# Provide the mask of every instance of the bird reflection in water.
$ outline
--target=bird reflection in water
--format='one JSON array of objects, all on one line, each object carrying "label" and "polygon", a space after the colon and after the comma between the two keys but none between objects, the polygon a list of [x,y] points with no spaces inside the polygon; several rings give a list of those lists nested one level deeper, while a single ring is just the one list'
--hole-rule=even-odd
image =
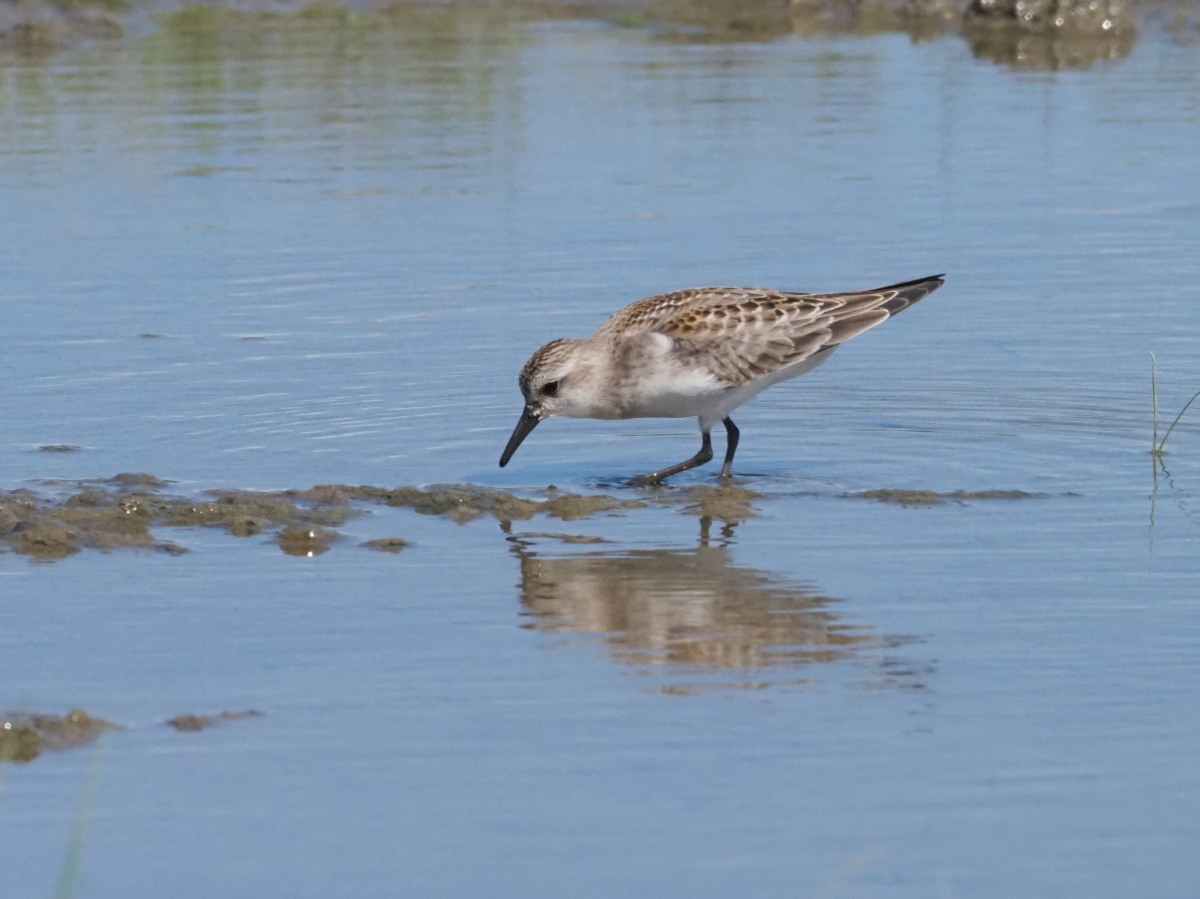
[{"label": "bird reflection in water", "polygon": [[605,646],[611,658],[635,673],[656,679],[653,691],[686,695],[735,688],[750,689],[811,683],[821,677],[843,677],[862,688],[924,689],[931,665],[903,658],[902,648],[919,642],[916,638],[884,635],[869,627],[847,620],[838,601],[804,585],[787,583],[768,573],[734,564],[730,549],[733,526],[726,523],[717,542],[709,539],[710,521],[702,518],[699,544],[695,548],[581,552],[563,547],[553,534],[511,534],[509,539],[521,566],[520,596],[528,627],[545,633],[591,635]]}]

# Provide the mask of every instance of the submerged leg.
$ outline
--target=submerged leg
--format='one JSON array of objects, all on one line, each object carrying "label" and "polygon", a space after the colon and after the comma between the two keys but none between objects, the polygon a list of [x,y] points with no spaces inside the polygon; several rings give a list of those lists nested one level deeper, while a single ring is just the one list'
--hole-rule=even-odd
[{"label": "submerged leg", "polygon": [[731,468],[733,459],[739,442],[740,432],[730,418],[726,417],[723,422],[727,431],[727,449],[723,465],[720,474],[720,478],[727,479],[731,476]]},{"label": "submerged leg", "polygon": [[628,482],[628,486],[638,487],[658,485],[665,478],[699,466],[710,461],[713,456],[710,432],[706,430],[702,432],[702,445],[699,451],[690,459],[664,469],[633,478]]}]

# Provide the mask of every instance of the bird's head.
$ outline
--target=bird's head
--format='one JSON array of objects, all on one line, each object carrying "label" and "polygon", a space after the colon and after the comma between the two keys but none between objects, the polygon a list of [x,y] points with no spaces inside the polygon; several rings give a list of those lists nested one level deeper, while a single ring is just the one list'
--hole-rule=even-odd
[{"label": "bird's head", "polygon": [[525,402],[523,413],[506,446],[499,463],[501,467],[505,466],[522,442],[540,421],[553,416],[588,417],[594,402],[593,389],[581,375],[582,369],[580,348],[583,341],[572,339],[558,339],[546,344],[536,351],[524,365],[519,376],[519,386]]}]

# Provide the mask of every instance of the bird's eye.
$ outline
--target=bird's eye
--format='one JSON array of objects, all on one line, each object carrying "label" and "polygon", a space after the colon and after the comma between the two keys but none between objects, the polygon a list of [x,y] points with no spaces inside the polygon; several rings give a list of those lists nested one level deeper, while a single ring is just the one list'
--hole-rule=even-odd
[{"label": "bird's eye", "polygon": [[559,381],[550,381],[545,384],[542,389],[543,395],[553,397],[557,395],[559,387]]}]

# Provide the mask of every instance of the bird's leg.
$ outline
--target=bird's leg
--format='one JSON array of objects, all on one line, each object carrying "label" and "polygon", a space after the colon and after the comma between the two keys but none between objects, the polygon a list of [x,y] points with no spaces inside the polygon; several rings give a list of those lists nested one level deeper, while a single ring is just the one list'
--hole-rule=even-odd
[{"label": "bird's leg", "polygon": [[702,445],[699,451],[690,459],[664,469],[633,478],[628,482],[628,486],[637,487],[654,486],[659,484],[665,478],[699,466],[708,462],[713,458],[710,432],[706,430],[702,432]]},{"label": "bird's leg", "polygon": [[730,418],[726,417],[723,422],[727,431],[727,449],[723,465],[720,474],[720,478],[724,480],[731,477],[731,468],[733,459],[739,442],[740,432]]}]

